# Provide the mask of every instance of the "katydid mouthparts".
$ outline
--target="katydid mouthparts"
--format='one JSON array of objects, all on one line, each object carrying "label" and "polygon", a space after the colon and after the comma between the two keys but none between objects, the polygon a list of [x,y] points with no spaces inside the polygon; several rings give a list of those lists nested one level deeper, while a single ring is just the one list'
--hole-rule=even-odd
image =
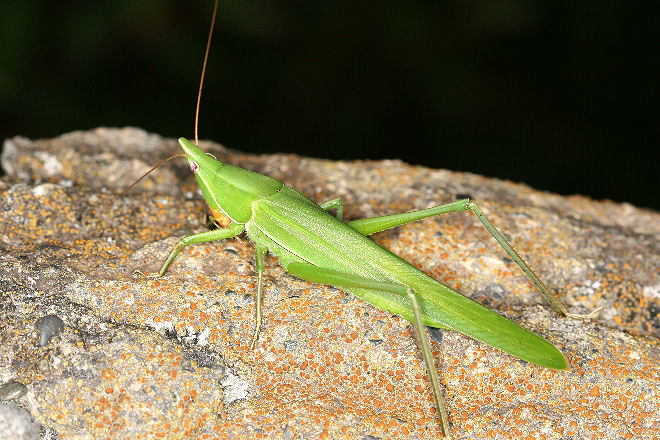
[{"label": "katydid mouthparts", "polygon": [[[563,354],[550,342],[439,282],[368,238],[370,234],[440,214],[461,211],[471,211],[550,302],[553,308],[562,315],[575,318],[591,318],[597,311],[587,315],[570,314],[488,219],[473,201],[464,199],[418,211],[342,222],[343,204],[339,198],[318,205],[296,190],[271,177],[220,162],[186,139],[180,138],[179,143],[216,222],[223,227],[181,238],[155,277],[164,275],[179,252],[187,245],[231,238],[245,232],[255,245],[257,282],[255,315],[256,323],[251,347],[255,346],[261,327],[264,266],[264,256],[268,252],[277,257],[281,266],[295,277],[312,282],[332,285],[356,296],[379,308],[403,317],[414,325],[430,380],[431,388],[445,435],[449,435],[448,419],[442,397],[440,384],[424,326],[454,330],[481,341],[530,363],[557,370],[569,369],[569,363]],[[336,207],[336,216],[328,213]]]}]

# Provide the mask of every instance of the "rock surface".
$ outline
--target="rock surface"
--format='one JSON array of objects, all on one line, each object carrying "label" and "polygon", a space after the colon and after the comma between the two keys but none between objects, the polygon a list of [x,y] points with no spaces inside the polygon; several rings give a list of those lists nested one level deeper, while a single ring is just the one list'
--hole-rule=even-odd
[{"label": "rock surface", "polygon": [[[285,273],[273,258],[267,258],[263,330],[256,350],[250,350],[256,284],[252,244],[245,238],[195,245],[182,252],[163,279],[134,279],[133,270],[156,271],[180,236],[204,230],[206,209],[185,161],[170,162],[124,196],[115,195],[161,158],[179,152],[177,142],[138,130],[101,128],[38,141],[17,137],[4,142],[0,188],[0,385],[20,383],[28,390],[11,398],[46,428],[65,438],[374,438],[433,439],[440,433],[412,325],[330,287],[303,282]],[[458,213],[429,219],[375,235],[375,240],[432,276],[554,342],[571,361],[572,371],[557,372],[530,365],[455,332],[432,330],[434,352],[445,389],[454,438],[605,438],[658,438],[660,335],[659,214],[624,204],[544,193],[523,185],[462,173],[411,166],[399,161],[334,162],[287,155],[249,156],[206,141],[200,146],[224,161],[273,176],[319,202],[341,196],[347,220],[436,206],[466,194],[474,199],[547,283],[558,290],[571,311],[580,313],[604,307],[595,322],[559,318],[470,213]],[[64,323],[40,342],[40,324],[47,315],[50,323]]]},{"label": "rock surface", "polygon": [[0,438],[8,440],[38,440],[40,437],[40,427],[38,423],[34,423],[31,419],[30,414],[27,410],[13,403],[2,402],[0,405]]}]

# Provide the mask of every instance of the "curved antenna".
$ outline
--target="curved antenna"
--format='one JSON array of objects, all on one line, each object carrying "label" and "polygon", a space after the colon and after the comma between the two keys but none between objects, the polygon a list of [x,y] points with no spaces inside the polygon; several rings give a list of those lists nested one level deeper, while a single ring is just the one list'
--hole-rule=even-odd
[{"label": "curved antenna", "polygon": [[124,190],[117,194],[118,198],[124,196],[127,192],[144,178],[156,169],[166,162],[174,158],[181,157],[185,157],[185,154],[181,153],[180,154],[176,154],[162,160],[139,178]]},{"label": "curved antenna", "polygon": [[[194,129],[195,133],[195,144],[199,144],[198,135],[198,126],[200,106],[203,85],[206,68],[214,26],[216,18],[219,0],[215,0],[211,24],[209,32],[203,65],[200,81],[196,109]],[[119,197],[124,196],[127,192],[144,178],[167,161],[177,157],[185,157],[185,154],[176,154],[161,161],[138,179],[125,189],[118,194]]]},{"label": "curved antenna", "polygon": [[201,98],[202,94],[202,90],[204,79],[210,47],[214,26],[216,19],[216,15],[219,1],[215,0],[214,8],[212,16],[212,20],[209,32],[201,76],[196,107],[195,122],[194,126],[195,136],[195,144],[198,145],[199,144],[198,135],[198,126],[200,106]]}]

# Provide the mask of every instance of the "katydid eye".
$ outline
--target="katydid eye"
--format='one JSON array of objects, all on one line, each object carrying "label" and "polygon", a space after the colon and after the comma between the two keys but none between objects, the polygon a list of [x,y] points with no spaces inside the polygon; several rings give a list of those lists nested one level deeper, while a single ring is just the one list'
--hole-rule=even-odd
[{"label": "katydid eye", "polygon": [[195,174],[197,174],[199,170],[199,165],[194,161],[190,161],[190,167],[191,171]]}]

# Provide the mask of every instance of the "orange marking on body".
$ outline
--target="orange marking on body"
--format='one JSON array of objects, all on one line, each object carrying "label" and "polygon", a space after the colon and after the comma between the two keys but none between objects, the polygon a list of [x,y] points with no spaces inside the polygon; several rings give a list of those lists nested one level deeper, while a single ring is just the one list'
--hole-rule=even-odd
[{"label": "orange marking on body", "polygon": [[225,228],[229,226],[231,224],[231,220],[229,217],[222,213],[209,207],[212,214],[216,222],[221,226]]}]

